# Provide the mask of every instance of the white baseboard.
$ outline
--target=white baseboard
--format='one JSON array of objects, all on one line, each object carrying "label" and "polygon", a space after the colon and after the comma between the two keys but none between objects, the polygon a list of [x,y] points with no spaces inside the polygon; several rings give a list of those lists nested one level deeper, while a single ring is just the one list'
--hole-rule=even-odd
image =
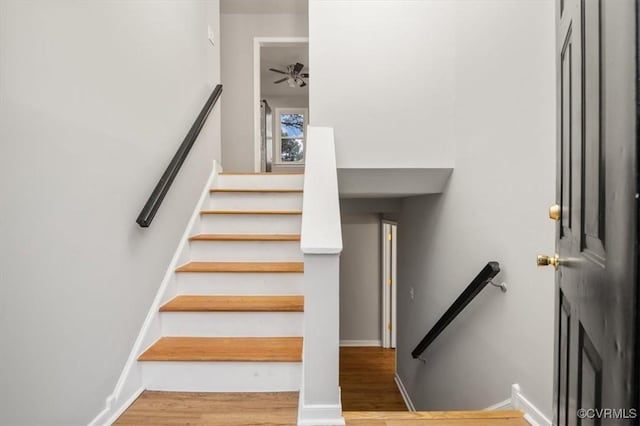
[{"label": "white baseboard", "polygon": [[396,373],[394,378],[398,388],[408,410],[412,412],[416,411],[415,407],[402,381],[397,373]]},{"label": "white baseboard", "polygon": [[532,426],[551,426],[551,421],[523,395],[520,386],[517,384],[513,384],[511,390],[511,398],[505,400],[486,408],[485,410],[510,410],[512,409],[524,411],[524,419]]},{"label": "white baseboard", "polygon": [[222,169],[214,159],[213,168],[200,197],[195,207],[189,222],[179,242],[174,255],[166,271],[155,298],[151,306],[112,394],[106,398],[105,407],[89,424],[89,426],[98,426],[111,425],[142,392],[145,388],[141,370],[137,364],[137,357],[144,349],[152,344],[160,334],[159,315],[159,309],[168,287],[172,281],[179,262],[183,259],[189,236],[199,220],[201,207],[209,197],[210,190],[218,174]]},{"label": "white baseboard", "polygon": [[511,401],[513,408],[523,411],[525,414],[525,419],[533,426],[551,426],[551,420],[549,419],[536,407],[523,395],[519,385],[514,383],[512,386],[512,392]]},{"label": "white baseboard", "polygon": [[298,415],[297,426],[344,426],[346,423],[342,415],[341,397],[338,398],[338,404],[318,404],[310,405],[304,403],[304,391],[301,389],[299,396]]},{"label": "white baseboard", "polygon": [[141,387],[130,395],[128,399],[122,403],[117,405],[116,407],[111,407],[115,404],[108,405],[89,425],[112,425],[124,412],[140,395],[145,389]]},{"label": "white baseboard", "polygon": [[513,410],[514,408],[512,404],[511,398],[507,399],[492,405],[491,406],[484,409],[484,410],[488,411],[503,410]]},{"label": "white baseboard", "polygon": [[343,347],[382,347],[382,340],[340,340],[340,346]]}]

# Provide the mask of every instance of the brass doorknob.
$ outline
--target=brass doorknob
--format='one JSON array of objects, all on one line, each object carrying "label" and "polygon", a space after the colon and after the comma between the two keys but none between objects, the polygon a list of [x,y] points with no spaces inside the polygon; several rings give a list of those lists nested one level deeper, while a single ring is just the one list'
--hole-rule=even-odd
[{"label": "brass doorknob", "polygon": [[546,266],[550,265],[552,266],[557,270],[559,266],[560,263],[558,254],[556,254],[552,257],[544,255],[538,255],[537,258],[537,265],[540,266]]},{"label": "brass doorknob", "polygon": [[549,218],[555,221],[561,220],[560,219],[561,213],[561,209],[559,205],[557,204],[553,204],[549,209]]}]

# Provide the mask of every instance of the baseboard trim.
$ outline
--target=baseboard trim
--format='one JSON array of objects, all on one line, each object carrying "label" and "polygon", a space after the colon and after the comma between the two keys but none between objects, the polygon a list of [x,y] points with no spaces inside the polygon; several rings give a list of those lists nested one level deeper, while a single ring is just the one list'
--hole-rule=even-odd
[{"label": "baseboard trim", "polygon": [[382,347],[382,340],[340,340],[340,346],[343,347]]},{"label": "baseboard trim", "polygon": [[338,404],[322,404],[304,405],[304,393],[302,390],[299,395],[299,400],[297,426],[345,426],[346,422],[342,414],[341,398],[338,398]]},{"label": "baseboard trim", "polygon": [[212,172],[208,178],[183,235],[182,236],[153,301],[116,385],[113,393],[106,398],[105,407],[88,425],[95,426],[111,425],[131,404],[145,388],[141,370],[137,364],[137,358],[143,349],[151,345],[160,334],[159,313],[159,308],[174,276],[175,270],[180,262],[187,247],[189,236],[199,220],[201,207],[209,196],[209,190],[212,186],[217,176],[222,170],[219,164],[214,159]]},{"label": "baseboard trim", "polygon": [[517,383],[512,385],[511,401],[513,408],[523,411],[525,414],[524,418],[533,426],[551,426],[551,420],[549,419],[536,407],[523,395],[520,387]]},{"label": "baseboard trim", "polygon": [[124,401],[124,403],[119,405],[111,414],[111,417],[106,420],[101,424],[107,425],[111,425],[115,423],[118,419],[126,410],[128,408],[133,404],[135,400],[139,398],[139,397],[145,389],[144,388],[140,388],[132,394],[128,400]]},{"label": "baseboard trim", "polygon": [[511,398],[505,400],[486,408],[485,410],[512,410],[510,409],[521,410],[524,414],[524,418],[531,426],[551,426],[551,421],[536,407],[523,395],[520,386],[517,384],[513,384],[511,390]]},{"label": "baseboard trim", "polygon": [[397,375],[397,371],[394,378],[399,391],[407,407],[408,411],[412,412],[416,411],[415,407],[402,381],[398,374]]},{"label": "baseboard trim", "polygon": [[510,410],[514,409],[512,404],[511,402],[511,398],[505,400],[492,405],[491,406],[484,409],[484,410],[488,411],[503,410]]}]

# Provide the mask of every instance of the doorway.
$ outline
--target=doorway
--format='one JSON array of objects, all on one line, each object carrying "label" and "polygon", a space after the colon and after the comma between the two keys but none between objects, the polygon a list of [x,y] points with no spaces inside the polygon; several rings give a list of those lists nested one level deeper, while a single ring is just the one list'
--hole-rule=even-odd
[{"label": "doorway", "polygon": [[309,95],[308,38],[292,37],[256,37],[254,41],[254,125],[255,145],[254,172],[301,172],[304,168],[306,133],[309,117]]},{"label": "doorway", "polygon": [[381,324],[382,348],[396,348],[396,337],[397,333],[396,326],[396,306],[397,290],[396,278],[397,256],[397,223],[383,219],[381,236],[382,272],[381,288],[382,294],[382,319]]}]

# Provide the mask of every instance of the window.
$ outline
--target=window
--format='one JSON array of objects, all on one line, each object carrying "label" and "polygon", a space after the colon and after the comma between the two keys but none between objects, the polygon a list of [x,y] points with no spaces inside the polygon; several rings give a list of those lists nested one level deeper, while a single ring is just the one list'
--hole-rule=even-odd
[{"label": "window", "polygon": [[308,114],[306,109],[298,108],[280,108],[276,110],[276,136],[275,143],[276,163],[283,165],[300,165],[304,163],[307,117]]}]

